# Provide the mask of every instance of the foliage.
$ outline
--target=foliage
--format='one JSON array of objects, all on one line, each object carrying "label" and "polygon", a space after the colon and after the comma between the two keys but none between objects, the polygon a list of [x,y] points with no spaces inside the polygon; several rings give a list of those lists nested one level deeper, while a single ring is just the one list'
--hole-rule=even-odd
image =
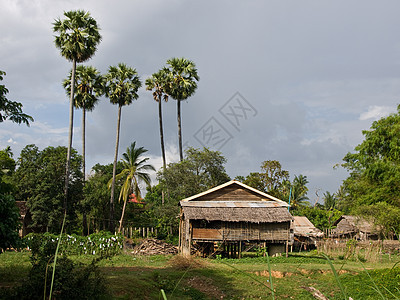
[{"label": "foliage", "polygon": [[386,238],[393,238],[393,233],[399,235],[400,233],[400,208],[389,204],[385,202],[379,202],[372,205],[363,205],[357,208],[356,212],[361,215],[368,219],[372,220],[375,225]]},{"label": "foliage", "polygon": [[[76,91],[74,97],[74,107],[79,108],[89,111],[93,110],[101,95],[102,95],[104,91],[104,87],[103,83],[104,79],[96,68],[91,66],[87,66],[79,65],[76,69],[75,79]],[[71,89],[71,85],[72,69],[67,78],[63,81],[63,85],[65,89],[67,94],[70,95]]]},{"label": "foliage", "polygon": [[318,229],[323,230],[329,228],[333,228],[333,224],[343,213],[336,209],[330,210],[326,210],[322,208],[316,207],[304,206],[297,210],[292,212],[295,215],[306,216]]},{"label": "foliage", "polygon": [[[106,230],[108,227],[110,193],[107,187],[107,184],[112,177],[113,169],[113,164],[103,165],[97,164],[92,167],[93,174],[88,177],[83,190],[84,192],[84,199],[82,202],[82,208],[87,211],[89,219],[89,224],[91,231],[98,230]],[[116,170],[119,174],[123,168],[121,162],[118,162]],[[120,214],[121,210],[121,205],[117,203],[115,209],[117,214]],[[117,182],[117,189],[121,187],[121,183]]]},{"label": "foliage", "polygon": [[[136,148],[136,142],[133,142],[123,155],[122,163],[123,169],[116,177],[116,181],[123,181],[122,187],[120,192],[119,201],[123,200],[124,204],[119,227],[119,232],[121,232],[122,226],[125,210],[126,205],[129,195],[134,194],[137,199],[141,199],[141,193],[139,185],[142,182],[146,184],[146,186],[150,186],[151,182],[150,175],[146,172],[151,171],[155,171],[155,169],[152,165],[146,164],[149,158],[140,157],[148,151],[142,147]],[[110,179],[109,186],[112,184]]]},{"label": "foliage", "polygon": [[0,192],[0,254],[8,248],[19,248],[21,245],[18,230],[20,227],[20,222],[19,220],[20,216],[18,207],[16,205],[15,201],[11,195],[7,195]]},{"label": "foliage", "polygon": [[74,60],[79,63],[83,62],[91,58],[97,49],[97,47],[101,40],[101,36],[99,30],[96,20],[91,17],[89,12],[86,12],[82,10],[72,11],[64,12],[65,19],[63,21],[58,17],[53,24],[53,30],[57,35],[55,37],[55,46],[60,49],[62,56],[71,61]]},{"label": "foliage", "polygon": [[139,96],[137,92],[141,85],[140,79],[137,73],[136,69],[128,67],[126,64],[120,63],[119,62],[118,66],[109,66],[108,72],[105,76],[106,80],[106,85],[105,92],[106,96],[112,104],[123,106],[131,104],[133,100],[138,99]]},{"label": "foliage", "polygon": [[[92,234],[88,236],[82,236],[73,234],[71,235],[66,234],[62,235],[59,252],[63,255],[82,255],[86,254],[91,255],[96,255],[106,257],[120,253],[123,247],[124,239],[122,235],[116,235],[103,231],[101,232]],[[59,239],[59,235],[47,233],[39,234],[32,233],[24,237],[25,243],[32,252],[32,259],[35,263],[39,258],[36,256],[44,252],[48,255],[54,254]]]},{"label": "foliage", "polygon": [[[33,122],[34,120],[32,117],[24,113],[23,113],[22,109],[23,105],[21,103],[7,99],[6,96],[9,91],[5,86],[0,84],[0,123],[8,119],[13,122],[19,124],[24,123],[28,126],[30,125],[29,122]],[[0,70],[0,81],[4,80],[3,79],[3,75],[6,75],[6,73]]]},{"label": "foliage", "polygon": [[328,210],[331,210],[335,208],[336,206],[337,198],[335,194],[332,194],[328,191],[326,191],[323,196],[324,204],[324,208]]},{"label": "foliage", "polygon": [[[104,256],[93,259],[91,263],[87,265],[80,263],[76,263],[69,259],[65,250],[61,257],[57,259],[55,276],[52,288],[52,296],[58,299],[98,299],[108,294],[104,277],[100,271],[97,264]],[[42,299],[44,295],[49,295],[50,291],[51,274],[53,273],[53,263],[55,250],[57,246],[57,235],[46,234],[40,235],[32,235],[27,238],[30,246],[32,267],[29,272],[28,279],[7,296],[11,299]],[[75,249],[74,244],[78,243],[76,237],[66,236],[67,240],[62,243],[64,250]],[[90,244],[90,237],[88,237],[86,245]],[[82,236],[77,238],[85,239]],[[114,240],[119,240],[116,236]]]},{"label": "foliage", "polygon": [[[63,217],[64,188],[66,156],[67,151],[66,147],[48,147],[40,151],[36,145],[27,145],[21,152],[20,156],[17,163],[18,167],[14,175],[14,180],[16,187],[16,191],[15,196],[17,200],[23,201],[27,201],[27,206],[32,216],[32,226],[35,230],[43,232],[47,230],[51,232],[59,232]],[[82,197],[82,185],[81,156],[73,149],[71,159],[71,171],[69,174],[68,212],[68,226],[75,224],[77,207]]]},{"label": "foliage", "polygon": [[224,164],[226,163],[225,157],[218,151],[213,151],[203,147],[203,150],[192,148],[188,148],[186,151],[186,157],[183,161],[176,163],[170,163],[165,171],[158,174],[161,185],[168,191],[169,197],[174,203],[175,206],[181,199],[194,195],[226,182],[230,180],[230,179],[225,170]]},{"label": "foliage", "polygon": [[14,188],[13,177],[12,177],[15,171],[16,163],[14,159],[12,157],[13,155],[11,151],[11,149],[8,145],[4,150],[0,150],[0,193],[4,193],[3,194],[12,192],[13,188]]},{"label": "foliage", "polygon": [[342,166],[350,172],[350,176],[344,181],[344,185],[346,192],[346,203],[350,210],[361,205],[370,205],[379,202],[385,202],[400,208],[400,108],[400,104],[397,112],[372,123],[370,130],[363,131],[364,141],[356,147],[354,153],[349,153],[344,157]]}]

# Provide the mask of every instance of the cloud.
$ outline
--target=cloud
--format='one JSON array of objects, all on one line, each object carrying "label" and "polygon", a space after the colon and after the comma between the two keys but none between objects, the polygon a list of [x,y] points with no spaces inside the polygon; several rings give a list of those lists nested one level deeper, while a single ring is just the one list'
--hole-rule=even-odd
[{"label": "cloud", "polygon": [[393,113],[393,108],[391,107],[383,106],[379,106],[373,105],[375,106],[370,106],[368,107],[368,111],[361,113],[359,119],[362,120],[369,120],[367,119],[377,120],[383,117],[387,116],[391,113]]}]

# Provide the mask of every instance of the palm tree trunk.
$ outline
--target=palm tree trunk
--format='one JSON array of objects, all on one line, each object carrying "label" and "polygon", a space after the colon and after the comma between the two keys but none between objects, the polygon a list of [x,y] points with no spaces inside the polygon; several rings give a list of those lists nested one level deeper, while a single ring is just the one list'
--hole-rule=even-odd
[{"label": "palm tree trunk", "polygon": [[182,140],[181,123],[181,109],[180,100],[177,100],[177,112],[178,130],[179,147],[180,161],[184,160],[183,159]]},{"label": "palm tree trunk", "polygon": [[122,213],[120,221],[119,229],[118,232],[120,233],[122,229],[122,225],[125,211],[127,200],[127,198],[124,202]]},{"label": "palm tree trunk", "polygon": [[162,101],[161,96],[158,102],[159,102],[158,110],[159,114],[159,120],[160,134],[161,146],[163,162],[163,168],[165,171],[166,167],[166,159],[164,143],[163,129],[162,112]]},{"label": "palm tree trunk", "polygon": [[68,191],[69,179],[70,169],[71,151],[72,147],[73,131],[73,125],[74,103],[74,99],[75,81],[76,65],[76,61],[77,60],[73,59],[73,64],[71,78],[70,104],[69,113],[69,132],[68,145],[67,152],[66,173],[65,181],[64,194],[64,208],[65,212],[67,211]]},{"label": "palm tree trunk", "polygon": [[[163,162],[163,173],[166,169],[166,159],[164,143],[163,129],[162,114],[162,98],[161,96],[158,102],[159,102],[159,118],[160,134],[161,146]],[[165,201],[164,189],[162,192],[162,205],[164,205]]]},{"label": "palm tree trunk", "polygon": [[[82,165],[83,181],[83,185],[85,185],[86,176],[85,173],[85,136],[86,114],[86,110],[83,106],[82,115]],[[82,225],[83,235],[84,235],[88,234],[87,219],[86,213],[86,209],[87,208],[83,207],[83,218]]]},{"label": "palm tree trunk", "polygon": [[117,128],[116,139],[115,154],[113,168],[113,175],[111,189],[110,208],[109,227],[109,231],[113,233],[115,229],[114,228],[114,199],[115,185],[116,171],[118,155],[119,140],[120,128],[121,110],[122,106],[120,104],[118,108]]}]

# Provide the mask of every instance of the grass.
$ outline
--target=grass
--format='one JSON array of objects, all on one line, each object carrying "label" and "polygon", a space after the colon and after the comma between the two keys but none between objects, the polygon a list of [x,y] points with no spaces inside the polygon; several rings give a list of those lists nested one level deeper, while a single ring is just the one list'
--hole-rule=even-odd
[{"label": "grass", "polygon": [[[393,267],[400,260],[400,256],[382,256],[379,262],[362,262],[336,259],[329,261],[313,253],[303,253],[284,257],[271,257],[268,265],[266,257],[249,257],[241,259],[197,259],[185,260],[176,256],[132,256],[125,253],[100,262],[100,266],[106,277],[109,288],[114,299],[164,299],[161,290],[165,291],[166,299],[272,299],[269,273],[272,277],[275,299],[314,299],[310,293],[303,288],[313,286],[331,299],[343,299],[343,294],[354,299],[378,299],[382,298],[375,289],[375,285],[386,299],[395,299],[400,297],[399,284],[400,280],[400,263]],[[28,273],[30,265],[28,252],[7,252],[0,255],[0,287],[7,288],[17,285]],[[87,263],[91,262],[92,256],[69,257],[76,261]],[[335,278],[332,268],[338,273]],[[267,271],[270,265],[271,273]]]}]

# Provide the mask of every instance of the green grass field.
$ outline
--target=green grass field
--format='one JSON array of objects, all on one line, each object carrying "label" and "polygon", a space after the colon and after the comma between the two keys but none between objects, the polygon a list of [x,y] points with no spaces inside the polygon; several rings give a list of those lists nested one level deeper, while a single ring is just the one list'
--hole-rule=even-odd
[{"label": "green grass field", "polygon": [[[164,290],[168,299],[272,299],[270,288],[267,258],[263,257],[246,257],[242,259],[184,259],[179,256],[133,256],[126,254],[122,254],[100,262],[101,271],[105,274],[107,284],[114,299],[162,299],[160,291]],[[273,284],[275,292],[275,299],[316,299],[304,287],[313,287],[317,289],[330,299],[342,299],[350,297],[354,299],[383,299],[395,299],[400,298],[400,264],[395,264],[400,260],[400,256],[383,256],[376,262],[363,262],[335,259],[331,261],[338,275],[338,279],[343,286],[342,292],[329,263],[326,259],[309,253],[284,257],[270,258],[270,264]],[[27,275],[30,267],[29,252],[7,252],[0,255],[0,288],[11,288],[19,284]],[[85,263],[89,263],[93,256],[79,256],[70,258]]]}]

